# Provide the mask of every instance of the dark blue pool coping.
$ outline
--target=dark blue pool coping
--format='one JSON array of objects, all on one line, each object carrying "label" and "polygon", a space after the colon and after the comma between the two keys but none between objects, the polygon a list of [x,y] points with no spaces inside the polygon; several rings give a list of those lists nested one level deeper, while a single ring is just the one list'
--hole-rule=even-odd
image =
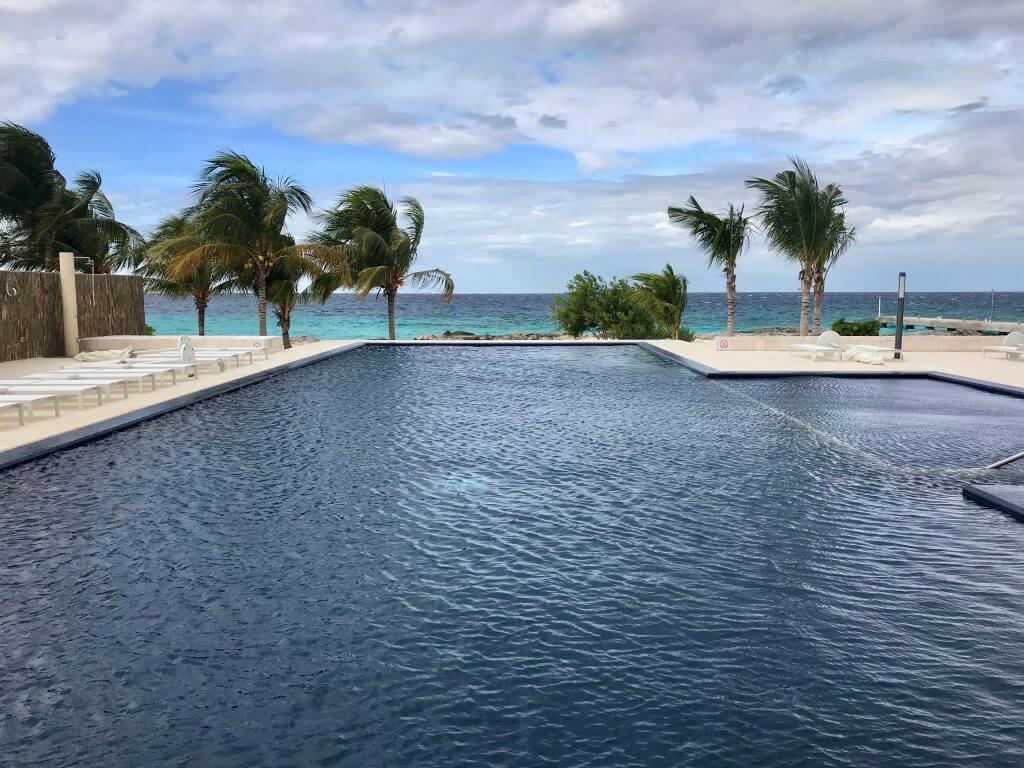
[{"label": "dark blue pool coping", "polygon": [[1018,387],[932,371],[862,370],[838,371],[720,371],[675,353],[667,351],[647,342],[633,342],[638,346],[664,359],[675,362],[710,379],[757,379],[800,378],[812,377],[819,378],[880,379],[933,380],[960,385],[992,393],[1020,398],[1024,398],[1024,387]]},{"label": "dark blue pool coping", "polygon": [[502,346],[517,347],[557,346],[576,347],[605,346],[636,346],[662,359],[682,366],[708,379],[763,379],[809,377],[930,379],[966,386],[993,393],[1024,398],[1024,388],[998,384],[936,372],[871,371],[721,371],[644,341],[601,340],[584,343],[552,340],[522,341],[402,341],[368,340],[352,342],[330,350],[254,373],[67,432],[4,451],[0,451],[0,471],[64,450],[80,446],[116,432],[199,402],[250,386],[278,375],[365,347],[384,346],[462,346],[485,347]]},{"label": "dark blue pool coping", "polygon": [[285,372],[298,369],[345,353],[364,346],[367,342],[354,342],[337,348],[228,381],[99,422],[0,452],[0,472],[56,452],[80,446],[108,435],[208,399],[222,395],[266,380]]},{"label": "dark blue pool coping", "polygon": [[1020,522],[1024,523],[1024,487],[1004,484],[994,484],[978,485],[968,484],[962,490],[964,497],[983,505],[996,509],[1005,513]]}]

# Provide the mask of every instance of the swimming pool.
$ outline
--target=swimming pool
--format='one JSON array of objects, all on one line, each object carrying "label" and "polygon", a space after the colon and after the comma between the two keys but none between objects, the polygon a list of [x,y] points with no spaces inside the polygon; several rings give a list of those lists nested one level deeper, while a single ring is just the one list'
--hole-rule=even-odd
[{"label": "swimming pool", "polygon": [[986,475],[977,468],[1010,452],[1024,426],[1024,401],[936,382],[820,379],[711,382],[636,348],[379,347],[356,350],[2,473],[0,589],[0,765],[331,765],[371,766],[1020,765],[1024,758],[1024,526],[961,499],[961,483]]}]

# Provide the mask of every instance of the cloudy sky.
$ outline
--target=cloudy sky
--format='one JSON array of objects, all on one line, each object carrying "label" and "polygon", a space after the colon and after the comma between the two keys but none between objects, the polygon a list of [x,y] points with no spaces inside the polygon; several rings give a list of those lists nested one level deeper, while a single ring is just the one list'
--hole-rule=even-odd
[{"label": "cloudy sky", "polygon": [[[860,241],[833,273],[834,290],[887,290],[902,268],[916,290],[1024,289],[1024,3],[1014,0],[806,0],[735,0],[719,3],[647,0],[350,2],[315,0],[289,2],[0,0],[0,118],[27,124],[50,138],[66,176],[88,167],[100,170],[122,218],[144,229],[188,200],[188,188],[203,161],[221,147],[242,150],[274,174],[293,174],[325,205],[352,183],[383,183],[391,194],[419,196],[428,214],[420,263],[450,269],[461,291],[546,291],[559,289],[579,269],[626,275],[671,262],[690,276],[692,290],[721,290],[721,276],[707,270],[685,234],[668,226],[664,210],[694,194],[707,208],[753,202],[742,180],[782,169],[789,154],[808,158],[823,180],[842,184]],[[739,271],[739,290],[796,290],[796,271],[755,242]],[[290,226],[300,238],[311,224],[300,218]]]}]

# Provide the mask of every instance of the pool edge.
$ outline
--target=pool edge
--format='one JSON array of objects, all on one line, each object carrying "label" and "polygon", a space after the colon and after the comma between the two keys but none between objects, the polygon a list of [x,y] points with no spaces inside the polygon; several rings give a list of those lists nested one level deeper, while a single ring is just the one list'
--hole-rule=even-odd
[{"label": "pool edge", "polygon": [[990,492],[985,485],[966,484],[962,489],[962,495],[969,500],[986,507],[997,510],[1009,516],[1019,522],[1024,524],[1024,507],[997,494]]},{"label": "pool edge", "polygon": [[814,377],[859,379],[880,378],[927,379],[964,386],[992,393],[1024,399],[1024,388],[935,371],[902,371],[873,369],[860,371],[771,371],[722,371],[653,345],[649,342],[635,342],[636,345],[664,359],[672,361],[711,379],[768,379]]},{"label": "pool edge", "polygon": [[59,451],[75,448],[106,436],[205,400],[259,383],[285,372],[298,369],[366,346],[367,342],[359,341],[292,361],[149,406],[66,432],[0,452],[0,472]]},{"label": "pool edge", "polygon": [[416,346],[489,347],[498,346],[521,347],[585,347],[636,346],[659,358],[678,365],[709,379],[764,379],[805,377],[930,379],[1023,399],[1024,389],[955,375],[931,371],[732,371],[721,371],[645,341],[633,340],[597,340],[584,343],[565,340],[511,340],[489,341],[425,340],[365,340],[351,343],[239,378],[73,430],[0,452],[0,472],[59,451],[70,449],[196,403],[253,385],[285,372],[297,369],[365,347]]}]

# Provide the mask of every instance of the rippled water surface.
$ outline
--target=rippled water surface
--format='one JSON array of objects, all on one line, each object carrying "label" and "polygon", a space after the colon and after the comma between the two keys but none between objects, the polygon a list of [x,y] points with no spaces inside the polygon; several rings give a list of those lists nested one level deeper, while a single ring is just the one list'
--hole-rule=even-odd
[{"label": "rippled water surface", "polygon": [[974,468],[1023,448],[1024,402],[933,382],[810,380],[709,382],[633,348],[366,348],[194,406],[93,443],[0,474],[0,764],[15,766],[939,766],[1020,766],[1024,756],[1024,526],[960,498],[962,482],[990,476]]}]

